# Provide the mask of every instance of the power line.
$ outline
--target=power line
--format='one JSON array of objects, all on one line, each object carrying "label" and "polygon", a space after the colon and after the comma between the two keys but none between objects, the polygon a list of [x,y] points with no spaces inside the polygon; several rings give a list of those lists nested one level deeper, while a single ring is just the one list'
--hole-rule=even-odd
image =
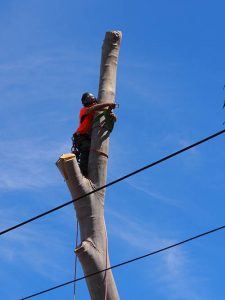
[{"label": "power line", "polygon": [[30,298],[46,293],[51,291],[65,286],[73,283],[77,281],[80,281],[84,279],[98,274],[109,270],[117,268],[122,266],[142,259],[159,253],[181,245],[209,234],[211,234],[215,232],[220,230],[225,229],[225,225],[216,228],[205,232],[189,238],[174,244],[168,246],[146,254],[129,260],[123,262],[104,269],[90,274],[61,284],[45,290],[36,293],[21,299],[20,300],[30,299]]},{"label": "power line", "polygon": [[18,228],[27,224],[31,222],[49,214],[60,209],[84,198],[103,189],[113,185],[130,177],[136,174],[154,166],[163,162],[190,149],[199,145],[220,135],[224,133],[225,133],[225,129],[224,129],[197,142],[179,150],[154,162],[126,175],[115,180],[109,183],[83,195],[72,200],[64,203],[63,204],[49,210],[33,217],[4,230],[0,232],[0,235],[6,234],[8,232]]}]

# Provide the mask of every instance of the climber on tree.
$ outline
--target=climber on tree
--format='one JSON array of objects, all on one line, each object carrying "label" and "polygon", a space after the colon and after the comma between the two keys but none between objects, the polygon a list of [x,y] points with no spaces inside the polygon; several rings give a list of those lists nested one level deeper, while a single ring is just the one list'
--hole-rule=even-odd
[{"label": "climber on tree", "polygon": [[97,111],[102,111],[107,107],[110,112],[110,117],[115,123],[116,119],[116,115],[110,111],[117,106],[113,103],[109,103],[99,104],[96,98],[92,93],[87,92],[82,95],[81,101],[84,107],[80,109],[79,122],[79,126],[73,135],[72,141],[73,141],[72,151],[76,156],[82,173],[85,177],[87,174],[88,162],[91,143],[91,133],[92,127],[94,120],[96,110]]}]

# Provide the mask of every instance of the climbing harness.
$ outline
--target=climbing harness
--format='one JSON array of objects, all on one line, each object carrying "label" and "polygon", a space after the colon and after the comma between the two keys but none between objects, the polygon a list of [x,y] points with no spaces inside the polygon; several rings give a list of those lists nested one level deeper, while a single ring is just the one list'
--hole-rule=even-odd
[{"label": "climbing harness", "polygon": [[76,138],[74,133],[71,139],[72,141],[72,143],[71,152],[75,154],[76,157],[78,162],[79,162],[80,153],[77,147],[76,142]]},{"label": "climbing harness", "polygon": [[[75,252],[74,267],[74,295],[73,300],[76,300],[76,279],[77,275],[76,277],[77,273],[76,275],[77,271],[77,256]],[[79,223],[77,219],[76,228],[76,243],[75,250],[77,249],[78,245],[78,237]]]}]

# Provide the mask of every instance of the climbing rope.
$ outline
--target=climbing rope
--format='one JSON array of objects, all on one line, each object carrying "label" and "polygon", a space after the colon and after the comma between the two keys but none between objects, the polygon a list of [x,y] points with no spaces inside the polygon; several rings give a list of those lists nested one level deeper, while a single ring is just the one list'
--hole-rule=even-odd
[{"label": "climbing rope", "polygon": [[[77,269],[77,256],[75,252],[74,267],[74,291],[73,300],[76,300],[76,287]],[[104,222],[105,234],[106,238],[105,243],[106,241],[105,248],[105,269],[109,268],[108,267],[108,239],[107,235],[106,226]],[[104,279],[103,279],[105,287],[105,291],[104,300],[107,300],[107,270],[106,270],[104,275]],[[77,249],[78,245],[78,239],[79,223],[77,219],[76,226],[76,248],[74,249]]]},{"label": "climbing rope", "polygon": [[[105,246],[105,269],[109,268],[108,267],[108,240],[106,226],[104,221],[105,237],[106,237],[105,242],[106,243]],[[104,300],[107,300],[107,269],[105,272],[103,281],[105,286],[105,291]],[[91,187],[92,187],[93,190],[96,190],[96,187],[95,186],[90,179],[88,179]]]},{"label": "climbing rope", "polygon": [[105,295],[104,300],[107,300],[107,276],[108,260],[108,240],[106,226],[104,222],[105,232],[106,239],[105,252],[105,258],[106,262],[105,269],[106,269],[104,277],[105,287]]},{"label": "climbing rope", "polygon": [[[76,275],[77,271],[77,256],[75,251],[74,267],[74,295],[73,300],[76,300],[76,279],[77,275],[76,277],[77,273]],[[76,244],[75,249],[77,249],[78,245],[78,237],[79,223],[77,219],[76,228]]]}]

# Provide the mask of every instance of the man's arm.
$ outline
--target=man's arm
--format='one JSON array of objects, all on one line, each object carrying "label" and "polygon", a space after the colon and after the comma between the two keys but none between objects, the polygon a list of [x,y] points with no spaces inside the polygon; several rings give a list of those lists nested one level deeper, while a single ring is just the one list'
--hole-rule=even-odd
[{"label": "man's arm", "polygon": [[88,113],[95,111],[100,111],[104,109],[106,107],[111,107],[109,108],[113,109],[117,106],[116,105],[115,103],[104,103],[102,104],[97,104],[89,108],[86,112],[86,114],[90,114]]}]

